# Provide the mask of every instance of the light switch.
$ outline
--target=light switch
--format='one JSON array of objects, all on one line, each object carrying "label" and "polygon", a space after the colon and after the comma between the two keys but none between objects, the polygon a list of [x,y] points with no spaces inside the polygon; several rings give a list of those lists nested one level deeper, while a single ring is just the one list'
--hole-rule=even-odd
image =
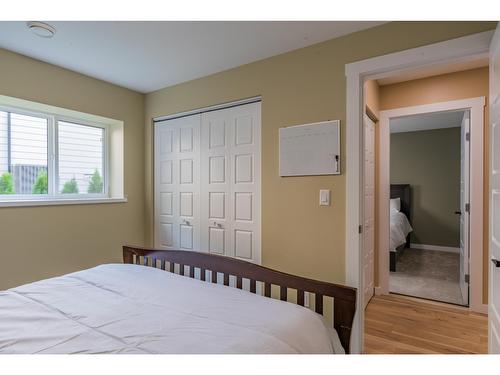
[{"label": "light switch", "polygon": [[319,205],[322,206],[329,206],[330,204],[330,190],[320,190]]}]

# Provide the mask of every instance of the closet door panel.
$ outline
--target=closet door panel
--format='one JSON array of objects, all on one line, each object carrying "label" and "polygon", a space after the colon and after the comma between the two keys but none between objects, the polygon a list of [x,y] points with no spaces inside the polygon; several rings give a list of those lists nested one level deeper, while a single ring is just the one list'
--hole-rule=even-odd
[{"label": "closet door panel", "polygon": [[200,127],[201,115],[195,115],[179,119],[178,124],[178,142],[176,145],[178,152],[179,179],[177,200],[178,204],[178,216],[179,220],[176,226],[176,230],[179,239],[178,246],[181,250],[200,250],[200,233],[201,229],[200,212]]},{"label": "closet door panel", "polygon": [[234,204],[232,213],[233,227],[233,244],[235,257],[259,263],[261,262],[260,245],[261,230],[260,225],[260,207],[261,203],[260,190],[260,138],[260,103],[254,103],[248,105],[234,108],[231,123],[231,140],[230,155],[232,163],[232,178],[231,191]]},{"label": "closet door panel", "polygon": [[169,120],[155,124],[155,247],[167,249],[175,249],[198,250],[200,246],[200,125],[201,115],[195,115],[182,118]]},{"label": "closet door panel", "polygon": [[223,111],[214,111],[202,114],[201,139],[201,210],[202,224],[201,243],[204,251],[221,255],[231,255],[227,246],[229,242],[230,224],[228,217],[230,184],[228,159],[229,155],[228,148],[227,119]]},{"label": "closet door panel", "polygon": [[155,221],[155,246],[164,249],[171,249],[175,247],[174,228],[176,220],[175,205],[174,199],[177,192],[177,186],[174,175],[174,170],[177,160],[177,156],[173,146],[175,137],[176,130],[174,126],[168,126],[165,124],[156,124],[155,127]]},{"label": "closet door panel", "polygon": [[[260,102],[244,105],[202,114],[202,216],[207,222],[206,238],[201,240],[211,252],[260,263]],[[203,176],[204,168],[208,171],[208,176]],[[204,200],[208,202],[204,208],[203,204]]]}]

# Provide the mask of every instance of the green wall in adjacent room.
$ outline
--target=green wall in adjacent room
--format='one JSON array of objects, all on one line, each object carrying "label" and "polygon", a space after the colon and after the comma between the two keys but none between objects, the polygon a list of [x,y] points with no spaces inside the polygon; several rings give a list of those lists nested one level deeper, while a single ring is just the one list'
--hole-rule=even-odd
[{"label": "green wall in adjacent room", "polygon": [[460,128],[452,128],[396,133],[391,133],[390,148],[390,164],[391,184],[411,184],[411,221],[414,231],[411,236],[411,243],[442,246],[458,247],[460,238],[459,216],[453,213],[459,209],[460,199]]}]

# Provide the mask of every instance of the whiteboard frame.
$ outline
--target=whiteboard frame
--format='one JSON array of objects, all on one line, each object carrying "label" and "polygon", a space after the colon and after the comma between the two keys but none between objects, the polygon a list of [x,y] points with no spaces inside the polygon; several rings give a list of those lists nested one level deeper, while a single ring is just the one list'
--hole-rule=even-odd
[{"label": "whiteboard frame", "polygon": [[[287,178],[288,177],[303,177],[326,176],[336,176],[342,174],[342,169],[341,167],[342,163],[341,140],[342,135],[341,126],[341,119],[335,120],[327,120],[318,122],[296,125],[286,127],[282,127],[278,129],[278,145],[279,143],[278,152],[278,160],[279,158],[278,173],[279,177]],[[305,174],[293,174],[281,175],[281,165],[282,164],[281,157],[281,141],[280,132],[285,129],[296,128],[314,125],[321,125],[328,123],[338,123],[338,136],[337,143],[339,159],[338,162],[338,171],[333,173],[327,173]]]}]

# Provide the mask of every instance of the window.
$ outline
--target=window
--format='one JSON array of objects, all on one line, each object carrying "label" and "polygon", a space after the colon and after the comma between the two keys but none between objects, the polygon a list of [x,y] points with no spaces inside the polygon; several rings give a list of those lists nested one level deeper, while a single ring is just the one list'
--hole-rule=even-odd
[{"label": "window", "polygon": [[17,109],[0,107],[0,201],[36,199],[65,199],[102,198],[108,196],[107,166],[107,127],[101,124],[93,123],[81,119],[61,117],[55,114],[33,112]]},{"label": "window", "polygon": [[37,181],[47,176],[48,166],[48,120],[47,118],[11,112],[1,111],[0,114],[0,195],[19,195],[48,194],[47,188],[40,188],[40,184],[37,185]]},{"label": "window", "polygon": [[105,133],[103,128],[89,126],[63,121],[59,121],[57,126],[58,132],[58,191],[62,194],[100,194],[104,193],[104,183],[103,179],[104,163],[104,139]]}]

